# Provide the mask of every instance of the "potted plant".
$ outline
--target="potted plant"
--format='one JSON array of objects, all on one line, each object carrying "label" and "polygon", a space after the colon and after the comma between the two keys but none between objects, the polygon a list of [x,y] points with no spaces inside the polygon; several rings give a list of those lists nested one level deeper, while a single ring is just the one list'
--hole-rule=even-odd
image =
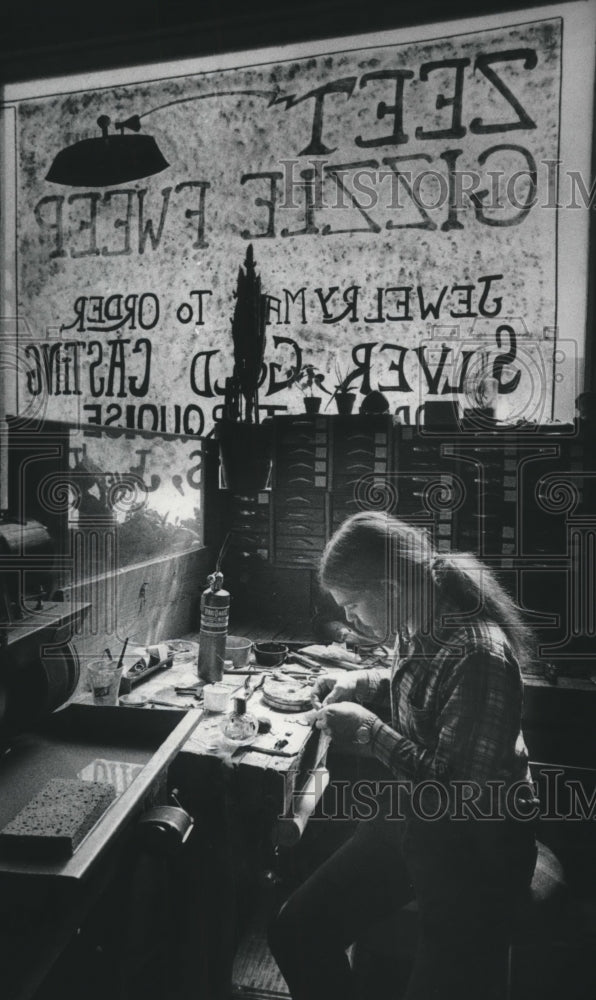
[{"label": "potted plant", "polygon": [[338,414],[343,415],[348,415],[352,413],[353,408],[356,398],[356,393],[348,388],[356,376],[355,372],[343,374],[338,362],[335,363],[335,372],[337,380],[335,389],[329,403],[335,398]]},{"label": "potted plant", "polygon": [[259,414],[258,389],[261,378],[265,344],[266,296],[261,289],[261,278],[257,275],[252,243],[247,248],[244,267],[239,269],[234,313],[232,321],[232,334],[234,349],[234,366],[232,376],[226,379],[223,418],[215,423],[215,435],[219,442],[221,463],[225,485],[235,493],[258,491],[267,485],[270,468],[270,424],[260,424]]},{"label": "potted plant", "polygon": [[309,363],[289,370],[286,376],[291,379],[290,384],[295,384],[302,393],[304,398],[304,408],[307,413],[314,414],[319,412],[322,397],[318,394],[317,389],[331,395],[324,385],[325,374],[320,372],[313,364]]}]

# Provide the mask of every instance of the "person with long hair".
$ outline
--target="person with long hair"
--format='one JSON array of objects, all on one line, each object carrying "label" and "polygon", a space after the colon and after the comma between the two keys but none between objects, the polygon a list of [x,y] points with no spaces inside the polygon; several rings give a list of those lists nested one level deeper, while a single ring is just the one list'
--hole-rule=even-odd
[{"label": "person with long hair", "polygon": [[424,531],[383,513],[363,512],[348,518],[329,541],[321,558],[320,583],[343,608],[350,627],[372,642],[395,644],[391,666],[320,677],[313,692],[318,724],[338,743],[358,743],[391,771],[393,787],[405,793],[383,810],[382,788],[370,819],[359,822],[355,834],[288,899],[270,929],[270,946],[295,1000],[356,1000],[356,988],[346,949],[369,929],[415,899],[418,907],[418,945],[404,996],[407,1000],[496,1000],[503,996],[508,943],[516,900],[530,884],[537,855],[531,808],[534,802],[527,754],[520,731],[522,703],[521,665],[531,653],[532,639],[519,610],[490,570],[470,554],[438,554]]}]

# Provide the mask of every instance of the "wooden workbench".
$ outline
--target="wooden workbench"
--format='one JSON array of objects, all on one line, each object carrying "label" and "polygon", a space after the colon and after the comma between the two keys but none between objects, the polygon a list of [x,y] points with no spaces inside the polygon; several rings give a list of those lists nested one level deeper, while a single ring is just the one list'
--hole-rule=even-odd
[{"label": "wooden workbench", "polygon": [[[108,894],[119,900],[111,909],[109,923],[118,939],[119,953],[126,953],[137,931],[126,919],[126,908],[132,904],[128,883],[143,851],[136,839],[137,820],[153,803],[165,801],[168,768],[196,723],[198,712],[184,713],[169,710],[159,716],[113,707],[98,709],[74,704],[39,721],[27,731],[10,736],[0,756],[0,828],[53,778],[73,779],[96,762],[117,762],[121,771],[135,768],[134,779],[118,788],[116,797],[89,831],[71,857],[14,854],[5,849],[0,854],[0,954],[3,1000],[31,1000],[37,996],[52,968],[69,949],[81,927]],[[125,979],[128,971],[123,963],[115,974]],[[92,1000],[99,996],[90,988],[85,994]],[[148,940],[139,942],[148,951]]]},{"label": "wooden workbench", "polygon": [[[248,777],[249,769],[265,773],[268,780],[279,790],[276,803],[277,814],[282,815],[290,808],[292,799],[300,785],[300,779],[305,771],[317,766],[324,756],[325,746],[320,739],[320,731],[313,729],[307,712],[287,713],[273,710],[264,703],[261,690],[257,689],[248,699],[248,711],[269,721],[271,727],[268,733],[260,734],[250,747],[236,747],[224,738],[221,727],[226,713],[202,712],[198,724],[182,749],[182,753],[195,757],[215,758],[228,768],[239,768]],[[202,702],[190,694],[178,694],[176,690],[197,683],[196,665],[192,659],[175,659],[172,667],[156,673],[133,689],[133,695],[139,694],[148,702],[136,711],[157,711],[170,707],[178,709],[202,709]],[[230,687],[229,712],[233,707],[233,694],[241,694],[247,677],[245,673],[228,672],[224,676],[223,682]],[[92,703],[92,697],[83,684],[76,699],[83,703]],[[254,676],[248,676],[251,687],[262,677],[263,669],[255,666]],[[273,752],[278,741],[283,741],[283,749],[278,755]]]},{"label": "wooden workbench", "polygon": [[[170,785],[176,788],[179,801],[195,818],[195,829],[179,856],[172,860],[176,927],[170,930],[173,943],[168,1000],[186,1000],[190,995],[205,1000],[229,1000],[233,959],[260,880],[276,868],[276,833],[280,817],[290,816],[309,773],[323,761],[327,745],[307,714],[276,712],[263,703],[261,690],[256,690],[248,699],[248,711],[270,720],[271,732],[258,736],[254,744],[246,748],[232,746],[223,736],[221,726],[225,714],[202,711],[198,723],[169,769]],[[167,711],[166,707],[152,703],[152,699],[192,710],[201,705],[192,695],[178,695],[173,689],[197,682],[195,662],[176,660],[171,668],[160,671],[132,690],[150,699],[148,705],[133,710],[141,713]],[[231,691],[229,711],[233,705],[234,682],[243,689],[246,675],[226,674]],[[280,754],[258,752],[272,749],[278,740],[286,741]],[[77,699],[88,703],[92,699],[83,684]],[[251,684],[260,676],[256,671]]]}]

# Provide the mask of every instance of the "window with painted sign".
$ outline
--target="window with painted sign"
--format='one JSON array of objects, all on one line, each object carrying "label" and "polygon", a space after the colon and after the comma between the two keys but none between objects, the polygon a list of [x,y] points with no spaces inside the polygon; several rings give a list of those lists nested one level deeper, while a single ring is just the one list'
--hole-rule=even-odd
[{"label": "window with painted sign", "polygon": [[[594,7],[578,2],[396,31],[8,87],[3,106],[6,341],[16,377],[6,380],[10,409],[25,415],[31,411],[107,430],[83,441],[88,462],[111,471],[119,442],[111,430],[203,437],[226,412],[226,390],[235,365],[232,328],[239,271],[251,245],[263,297],[265,340],[256,372],[258,399],[255,417],[302,410],[304,396],[320,395],[331,413],[338,383],[356,393],[356,410],[373,394],[404,423],[420,421],[429,403],[454,399],[460,409],[489,405],[502,423],[570,421],[582,383],[585,337],[594,57]],[[142,446],[122,461],[142,479],[156,515],[186,531],[193,501],[191,445],[184,468],[153,442],[150,456]]]},{"label": "window with painted sign", "polygon": [[[70,531],[81,539],[90,533],[99,539],[103,550],[91,560],[95,569],[102,563],[108,568],[121,567],[160,556],[187,551],[202,544],[201,477],[202,456],[199,442],[186,438],[163,438],[154,434],[115,433],[88,427],[72,430],[69,442],[69,476],[71,499],[68,521]],[[89,576],[89,566],[75,567],[75,577]],[[75,552],[81,560],[86,550],[83,545]]]},{"label": "window with painted sign", "polygon": [[9,486],[7,504],[2,520],[21,555],[30,554],[27,539],[37,539],[36,547],[43,549],[52,584],[46,583],[44,589],[48,593],[135,564],[192,551],[203,544],[203,445],[197,438],[116,430],[44,420],[37,422],[9,416]]}]

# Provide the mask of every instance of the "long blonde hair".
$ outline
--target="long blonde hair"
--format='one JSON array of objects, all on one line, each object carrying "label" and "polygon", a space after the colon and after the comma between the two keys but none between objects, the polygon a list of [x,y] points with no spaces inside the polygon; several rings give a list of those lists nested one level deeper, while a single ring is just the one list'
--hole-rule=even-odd
[{"label": "long blonde hair", "polygon": [[389,515],[367,510],[354,515],[344,522],[329,541],[322,555],[319,572],[321,584],[326,590],[334,587],[359,592],[382,586],[387,596],[388,621],[392,632],[404,631],[404,627],[422,632],[450,631],[472,622],[494,623],[501,628],[520,664],[531,656],[532,634],[524,622],[520,610],[490,569],[469,553],[438,554],[426,532]]}]

